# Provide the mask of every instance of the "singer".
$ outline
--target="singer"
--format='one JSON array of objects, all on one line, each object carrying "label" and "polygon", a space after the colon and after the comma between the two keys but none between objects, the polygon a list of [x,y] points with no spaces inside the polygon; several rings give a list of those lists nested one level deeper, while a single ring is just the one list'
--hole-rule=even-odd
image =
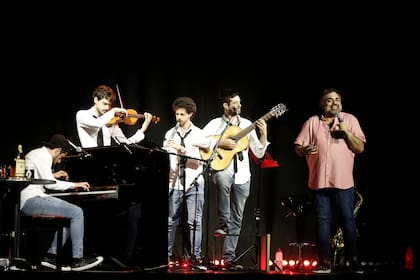
[{"label": "singer", "polygon": [[319,273],[330,273],[332,269],[339,269],[339,267],[333,267],[331,260],[331,248],[330,244],[333,210],[337,211],[337,216],[342,228],[345,242],[345,258],[350,264],[350,268],[356,272],[361,272],[358,256],[357,229],[354,215],[355,187],[353,173],[355,155],[362,153],[366,142],[366,138],[357,118],[349,113],[342,112],[342,97],[339,91],[333,88],[328,88],[323,91],[320,98],[320,114],[312,116],[304,123],[297,137],[294,142],[296,154],[301,157],[305,157],[309,171],[308,186],[313,195],[317,224],[318,249],[319,267],[312,272]]},{"label": "singer", "polygon": [[[267,136],[267,124],[262,117],[255,122],[259,135],[253,130],[243,137],[247,140],[245,148],[233,154],[233,159],[222,169],[218,170],[212,174],[212,179],[216,188],[217,196],[217,228],[214,235],[224,235],[223,253],[224,269],[231,270],[239,270],[244,268],[237,261],[236,251],[240,236],[246,203],[250,193],[251,179],[251,174],[249,154],[249,149],[259,158],[263,157],[270,143]],[[206,136],[217,135],[221,135],[227,125],[236,126],[243,130],[250,126],[253,123],[248,119],[241,116],[241,111],[242,101],[239,90],[228,88],[220,90],[219,96],[219,103],[222,109],[221,115],[209,121],[202,130]],[[218,144],[221,149],[232,151],[239,145],[239,141],[226,137],[221,137],[221,141]]]},{"label": "singer", "polygon": [[173,101],[172,108],[175,113],[176,125],[165,133],[163,144],[164,149],[171,153],[170,157],[169,180],[169,195],[168,199],[169,203],[168,224],[168,260],[173,261],[178,257],[173,254],[173,249],[178,225],[182,223],[183,228],[187,229],[182,233],[185,239],[183,243],[183,253],[189,253],[183,259],[191,261],[199,268],[202,263],[201,249],[202,237],[202,219],[204,208],[204,184],[203,163],[200,159],[199,148],[211,149],[209,148],[216,143],[215,141],[204,136],[201,129],[193,124],[192,120],[196,113],[197,107],[194,101],[189,97],[178,97]]}]

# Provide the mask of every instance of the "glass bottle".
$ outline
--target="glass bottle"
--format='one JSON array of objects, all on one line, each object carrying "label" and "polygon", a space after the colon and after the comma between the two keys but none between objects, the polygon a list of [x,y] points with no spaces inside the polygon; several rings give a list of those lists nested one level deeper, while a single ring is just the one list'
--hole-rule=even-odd
[{"label": "glass bottle", "polygon": [[21,144],[19,144],[18,147],[18,153],[15,159],[15,177],[25,177],[25,160],[23,152],[23,148]]}]

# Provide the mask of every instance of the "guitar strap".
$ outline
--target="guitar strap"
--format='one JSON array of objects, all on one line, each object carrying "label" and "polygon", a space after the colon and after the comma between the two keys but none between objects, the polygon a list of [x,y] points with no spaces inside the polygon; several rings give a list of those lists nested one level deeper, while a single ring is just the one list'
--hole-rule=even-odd
[{"label": "guitar strap", "polygon": [[[239,159],[241,161],[243,160],[243,156],[242,151],[240,151],[236,153],[233,160],[234,160],[234,173],[237,173],[238,169],[237,168],[237,160]],[[238,121],[237,125],[239,128],[240,124],[240,119],[238,115]],[[229,124],[230,126],[233,124]]]},{"label": "guitar strap", "polygon": [[241,162],[243,159],[243,155],[241,150],[240,152],[236,153],[233,160],[234,160],[234,172],[237,173],[237,160],[239,159]]},{"label": "guitar strap", "polygon": [[237,154],[235,154],[233,161],[234,159],[234,173],[237,173]]}]

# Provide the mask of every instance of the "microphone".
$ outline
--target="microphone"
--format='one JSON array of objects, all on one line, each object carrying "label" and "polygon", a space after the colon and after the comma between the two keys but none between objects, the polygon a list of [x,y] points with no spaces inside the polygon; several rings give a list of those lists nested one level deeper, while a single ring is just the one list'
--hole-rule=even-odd
[{"label": "microphone", "polygon": [[177,122],[174,128],[173,127],[170,135],[168,138],[165,138],[164,145],[162,149],[168,152],[169,152],[173,149],[172,148],[167,147],[168,141],[173,139],[176,133],[177,133],[177,129],[179,128],[179,122]]},{"label": "microphone", "polygon": [[76,152],[81,154],[85,157],[92,157],[92,155],[91,154],[87,152],[79,146],[77,146],[69,140],[67,138],[68,143],[74,148]]},{"label": "microphone", "polygon": [[233,113],[232,114],[233,116],[238,115],[238,108],[239,107],[235,106],[233,108]]},{"label": "microphone", "polygon": [[343,122],[343,118],[341,114],[342,113],[338,113],[337,116],[337,118],[340,124],[341,123]]},{"label": "microphone", "polygon": [[179,123],[178,121],[173,129],[171,136],[168,140],[169,140],[173,139],[176,133],[177,133],[177,129],[179,128]]}]

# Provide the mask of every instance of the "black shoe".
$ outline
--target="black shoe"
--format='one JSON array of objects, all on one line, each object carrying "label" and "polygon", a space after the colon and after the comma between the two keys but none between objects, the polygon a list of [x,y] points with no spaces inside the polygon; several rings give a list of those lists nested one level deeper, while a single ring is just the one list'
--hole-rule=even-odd
[{"label": "black shoe", "polygon": [[[41,265],[45,267],[47,267],[53,269],[57,269],[56,260],[56,255],[51,254],[47,254],[41,261]],[[71,271],[71,270],[70,266],[63,266],[62,264],[61,271]]]},{"label": "black shoe", "polygon": [[81,271],[89,269],[94,267],[97,266],[102,263],[103,259],[103,257],[101,256],[99,256],[95,258],[77,258],[73,259],[72,265],[71,268],[72,271]]},{"label": "black shoe", "polygon": [[192,258],[190,261],[191,264],[193,268],[194,268],[198,270],[205,271],[207,270],[207,265],[206,267],[202,259],[198,259]]}]

